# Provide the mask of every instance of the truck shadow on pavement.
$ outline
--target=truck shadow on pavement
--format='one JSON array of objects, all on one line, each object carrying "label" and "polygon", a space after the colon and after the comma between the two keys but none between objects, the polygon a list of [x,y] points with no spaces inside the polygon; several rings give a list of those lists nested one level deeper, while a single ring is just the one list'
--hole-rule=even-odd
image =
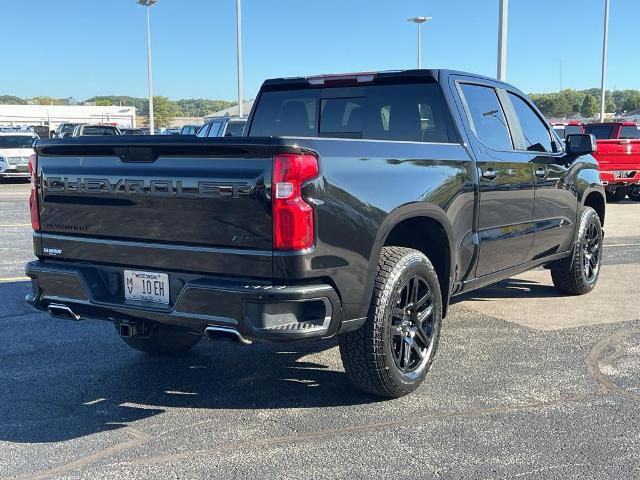
[{"label": "truck shadow on pavement", "polygon": [[531,298],[553,298],[565,296],[552,285],[518,278],[510,278],[495,284],[457,296],[452,299],[452,303],[459,303],[467,300],[482,301],[501,299],[507,299],[520,298],[524,299]]},{"label": "truck shadow on pavement", "polygon": [[[376,402],[379,398],[363,394],[351,387],[341,366],[335,340],[298,343],[287,345],[254,344],[246,347],[203,339],[190,353],[175,357],[150,357],[129,348],[117,336],[114,328],[109,322],[93,321],[74,322],[50,318],[47,314],[25,309],[22,299],[27,289],[26,282],[0,284],[0,297],[15,303],[0,311],[0,337],[6,339],[0,349],[0,419],[0,440],[23,443],[60,442],[123,427],[130,423],[163,414],[172,409],[208,409],[212,418],[229,416],[221,410],[248,410],[250,416],[263,409],[308,408],[366,404]],[[179,423],[188,424],[190,415],[173,411],[171,415],[186,415]]]}]

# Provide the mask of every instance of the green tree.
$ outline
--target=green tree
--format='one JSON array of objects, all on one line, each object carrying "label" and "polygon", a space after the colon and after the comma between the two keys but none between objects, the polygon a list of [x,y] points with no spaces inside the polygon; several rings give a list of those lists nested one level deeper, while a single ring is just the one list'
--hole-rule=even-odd
[{"label": "green tree", "polygon": [[96,106],[113,106],[113,102],[111,100],[107,99],[100,99],[95,101]]},{"label": "green tree", "polygon": [[24,99],[15,96],[9,95],[1,95],[0,98],[0,104],[19,105],[24,104],[26,103]]},{"label": "green tree", "polygon": [[629,112],[634,111],[640,109],[640,93],[634,92],[637,93],[633,95],[629,95],[625,98],[621,108],[621,110]]},{"label": "green tree", "polygon": [[584,98],[580,111],[583,117],[591,118],[595,116],[597,112],[597,103],[595,97],[587,93]]},{"label": "green tree", "polygon": [[57,99],[52,97],[46,96],[37,96],[39,97],[34,97],[30,99],[34,104],[39,105],[62,105],[66,103],[66,101],[61,99]]},{"label": "green tree", "polygon": [[154,108],[154,119],[156,127],[168,127],[172,122],[178,111],[176,104],[164,96],[153,96]]}]

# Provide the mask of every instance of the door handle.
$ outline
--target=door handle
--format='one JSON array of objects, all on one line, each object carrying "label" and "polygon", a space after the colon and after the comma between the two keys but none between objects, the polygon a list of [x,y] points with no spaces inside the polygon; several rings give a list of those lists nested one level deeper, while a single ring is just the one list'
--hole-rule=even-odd
[{"label": "door handle", "polygon": [[489,180],[494,180],[498,175],[498,171],[493,169],[494,168],[489,168],[483,171],[482,172],[482,177]]},{"label": "door handle", "polygon": [[540,178],[544,178],[547,176],[548,170],[545,168],[537,168],[534,173],[535,173],[536,176]]}]

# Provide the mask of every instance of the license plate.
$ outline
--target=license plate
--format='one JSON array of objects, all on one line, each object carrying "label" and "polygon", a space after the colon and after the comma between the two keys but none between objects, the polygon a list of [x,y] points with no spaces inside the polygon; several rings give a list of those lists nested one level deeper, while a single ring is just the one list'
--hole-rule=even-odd
[{"label": "license plate", "polygon": [[142,301],[165,304],[169,304],[169,279],[167,274],[162,273],[138,271],[124,270],[124,282],[125,298],[129,300],[135,300]]}]

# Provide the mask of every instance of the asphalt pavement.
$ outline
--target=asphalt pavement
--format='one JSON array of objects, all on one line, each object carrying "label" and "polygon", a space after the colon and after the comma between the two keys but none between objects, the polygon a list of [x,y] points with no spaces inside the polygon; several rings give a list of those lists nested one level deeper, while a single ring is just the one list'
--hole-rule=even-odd
[{"label": "asphalt pavement", "polygon": [[127,347],[116,335],[113,325],[97,321],[73,322],[50,318],[26,306],[23,299],[29,288],[22,267],[32,257],[28,207],[28,184],[0,184],[0,478],[118,479],[203,478],[317,479],[322,478],[577,478],[640,478],[640,204],[629,202],[608,206],[605,255],[601,281],[595,291],[583,297],[564,297],[553,290],[547,270],[535,270],[456,300],[446,320],[436,361],[423,386],[413,394],[397,400],[381,400],[352,390],[342,369],[335,341],[245,347],[203,340],[186,356],[169,359],[148,357]]}]

